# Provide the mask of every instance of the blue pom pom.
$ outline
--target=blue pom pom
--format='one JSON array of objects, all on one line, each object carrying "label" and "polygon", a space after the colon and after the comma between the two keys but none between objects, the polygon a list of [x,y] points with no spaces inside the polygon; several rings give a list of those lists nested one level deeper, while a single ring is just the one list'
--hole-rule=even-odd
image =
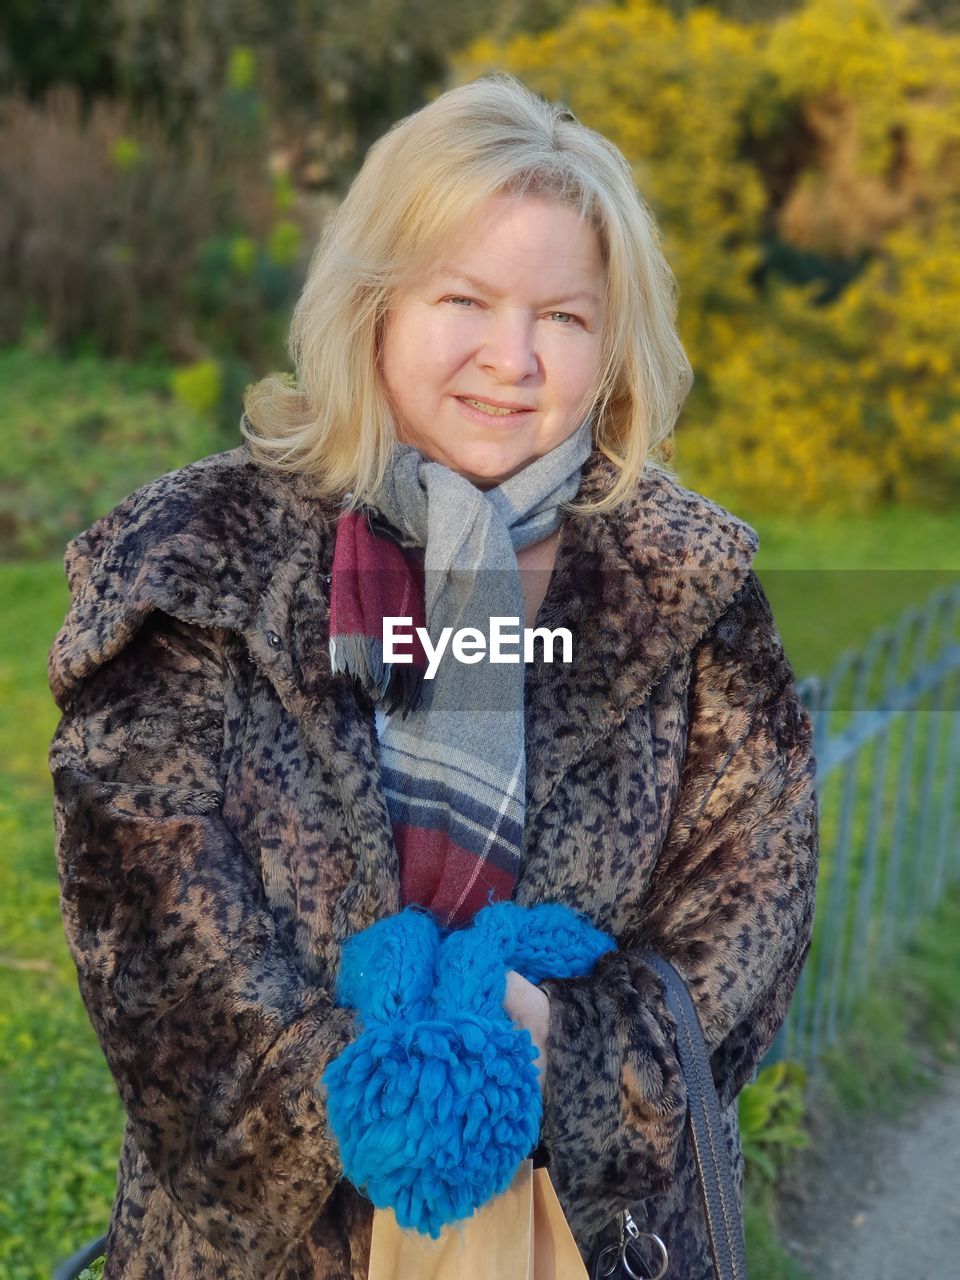
[{"label": "blue pom pom", "polygon": [[379,1207],[393,1207],[400,1225],[437,1237],[445,1223],[465,1217],[508,1186],[520,1162],[536,1144],[543,1109],[530,1036],[506,1021],[491,1023],[469,1014],[458,1018],[370,1027],[328,1066],[322,1077],[328,1091],[328,1119],[339,1146],[345,1175]]}]

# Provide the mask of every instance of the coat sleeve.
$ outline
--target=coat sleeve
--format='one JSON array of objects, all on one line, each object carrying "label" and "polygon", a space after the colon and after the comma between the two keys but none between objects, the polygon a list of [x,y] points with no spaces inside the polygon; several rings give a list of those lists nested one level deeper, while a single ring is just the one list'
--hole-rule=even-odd
[{"label": "coat sleeve", "polygon": [[648,945],[671,962],[685,980],[699,1015],[722,1108],[731,1103],[765,1054],[784,1019],[810,945],[819,848],[811,721],[799,698],[763,590],[752,572],[741,591],[693,653],[686,752],[677,799],[657,862],[634,921],[586,978],[542,981],[551,1003],[542,1136],[559,1184],[579,1203],[604,1202],[613,1216],[621,1206],[664,1193],[673,1181],[687,1109],[686,1090],[676,1051],[676,1025],[664,1002],[661,979],[633,951]]},{"label": "coat sleeve", "polygon": [[[50,747],[62,918],[82,997],[140,1146],[161,1185],[198,1233],[251,1275],[272,1276],[319,1212],[342,1172],[316,1085],[327,1063],[357,1034],[353,1013],[336,1007],[328,990],[304,980],[278,936],[254,862],[221,815],[220,761],[224,741],[226,633],[182,622],[162,612],[151,612],[120,650],[99,665],[88,655],[85,675],[65,694],[62,679],[52,680],[63,714]],[[69,617],[53,653],[64,651]]]}]

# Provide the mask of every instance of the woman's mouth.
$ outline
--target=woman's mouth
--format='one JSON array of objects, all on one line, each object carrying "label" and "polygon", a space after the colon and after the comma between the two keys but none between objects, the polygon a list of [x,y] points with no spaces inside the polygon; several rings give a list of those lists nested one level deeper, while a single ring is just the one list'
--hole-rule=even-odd
[{"label": "woman's mouth", "polygon": [[456,397],[460,403],[475,412],[490,418],[519,418],[533,411],[529,409],[516,409],[500,407],[481,400],[465,397]]}]

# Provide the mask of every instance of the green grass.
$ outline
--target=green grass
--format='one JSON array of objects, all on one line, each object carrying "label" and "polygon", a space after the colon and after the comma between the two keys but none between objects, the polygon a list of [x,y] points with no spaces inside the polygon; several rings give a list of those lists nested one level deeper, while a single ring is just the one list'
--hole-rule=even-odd
[{"label": "green grass", "polygon": [[860,1000],[843,1032],[824,1054],[824,1087],[836,1109],[848,1115],[877,1115],[894,1120],[907,1111],[914,1099],[928,1095],[933,1087],[929,1070],[918,1060],[917,1047],[922,1045],[943,1063],[960,1063],[960,985],[955,978],[960,967],[960,885],[954,885],[933,913],[920,924],[914,937],[885,971],[882,988],[875,986]]},{"label": "green grass", "polygon": [[[0,1047],[0,1275],[11,1280],[37,1280],[48,1275],[53,1263],[105,1229],[112,1200],[122,1124],[122,1109],[78,995],[73,965],[65,947],[58,913],[50,783],[45,756],[58,716],[45,682],[45,655],[67,607],[69,597],[58,560],[0,566],[0,598],[7,624],[0,634],[0,746],[6,766],[0,789]],[[923,600],[927,580],[911,572],[894,609],[889,591],[879,592],[869,609],[847,612],[842,627],[834,617],[821,625],[824,661],[831,662],[848,642],[861,643],[876,620],[892,620],[905,599]],[[752,1277],[756,1280],[792,1280],[799,1275],[779,1251],[772,1226],[773,1203],[758,1191],[748,1205],[747,1225]],[[911,969],[912,978],[937,997],[931,1025],[953,1026],[949,1005],[958,956],[947,940]],[[799,657],[808,604],[802,593],[785,591],[782,601],[773,600],[775,616],[799,675],[810,670]],[[908,1042],[904,1029],[882,1024],[875,1031],[886,1049]],[[896,540],[897,527],[916,533],[916,521],[910,515],[885,523],[885,539]],[[945,519],[927,524],[928,535],[938,541],[957,529],[956,522]],[[795,531],[796,555],[810,545],[810,529]],[[857,540],[849,531],[843,538],[846,549]],[[859,539],[867,546],[870,536],[865,529]],[[878,1057],[871,1041],[870,1061]]]},{"label": "green grass", "polygon": [[908,507],[881,511],[868,518],[819,517],[800,523],[795,519],[763,517],[753,520],[734,505],[732,509],[755,527],[761,542],[754,564],[768,596],[789,658],[798,674],[827,674],[844,649],[858,649],[874,628],[895,626],[906,608],[920,604],[936,592],[950,589],[960,582],[960,505],[955,512],[929,512]]},{"label": "green grass", "polygon": [[163,365],[146,366],[88,357],[66,360],[21,346],[0,349],[0,384],[4,389],[4,446],[0,470],[0,555],[41,557],[57,554],[65,542],[141,484],[173,468],[241,442],[238,429],[227,440],[208,414],[197,414],[173,398],[169,389],[170,371]]},{"label": "green grass", "polygon": [[753,1280],[811,1280],[780,1245],[777,1233],[777,1203],[775,1189],[758,1179],[751,1178],[748,1171],[744,1186],[744,1225],[745,1249],[749,1276]]},{"label": "green grass", "polygon": [[801,523],[789,516],[751,518],[749,514],[739,512],[756,530],[761,540],[756,563],[777,570],[833,570],[960,571],[960,510],[938,512],[906,506],[881,510],[867,517],[816,516]]},{"label": "green grass", "polygon": [[912,507],[885,508],[867,517],[818,516],[801,520],[792,516],[752,516],[733,495],[711,492],[707,495],[754,527],[761,540],[754,566],[766,590],[790,660],[799,674],[826,674],[844,649],[861,647],[863,637],[879,627],[895,625],[906,608],[960,582],[960,502],[953,511],[933,511]]},{"label": "green grass", "polygon": [[[854,968],[868,982],[896,954],[933,905],[938,874],[958,869],[956,842],[960,826],[960,759],[955,759],[951,790],[946,791],[948,750],[956,733],[957,709],[939,714],[920,708],[908,719],[899,716],[889,727],[889,749],[885,759],[876,740],[865,746],[846,771],[837,768],[819,787],[821,842],[821,859],[814,938],[795,1003],[804,1029],[804,1043],[813,1026],[806,990],[818,976],[831,977],[839,960],[848,976]],[[830,1017],[834,1026],[843,1026],[855,988],[849,979],[840,981]],[[843,794],[848,787],[850,804],[847,861],[839,860]],[[826,1028],[828,1008],[825,1000],[816,1020],[820,1032]],[[875,847],[870,849],[871,808],[876,801]],[[898,861],[894,862],[894,839],[899,826]],[[915,744],[912,762],[907,754],[911,734]],[[787,1052],[796,1051],[797,1041],[790,1037]],[[868,910],[864,910],[861,891],[867,891]]]}]

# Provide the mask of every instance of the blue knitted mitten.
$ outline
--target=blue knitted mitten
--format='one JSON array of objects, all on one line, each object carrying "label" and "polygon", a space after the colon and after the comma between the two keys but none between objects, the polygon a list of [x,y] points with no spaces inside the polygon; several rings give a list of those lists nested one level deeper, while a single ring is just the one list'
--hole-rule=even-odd
[{"label": "blue knitted mitten", "polygon": [[515,969],[530,981],[588,975],[597,959],[616,944],[575,911],[556,903],[525,908],[505,901],[479,910],[468,927],[447,933],[439,929],[432,915],[415,905],[380,921],[345,941],[336,996],[339,1004],[356,1009],[365,1029],[324,1071],[329,1122],[339,1145],[344,1174],[380,1208],[393,1207],[399,1224],[437,1238],[444,1225],[463,1219],[510,1185],[520,1164],[537,1143],[543,1107],[535,1063],[538,1052],[528,1032],[514,1025],[503,1008],[507,970]]}]

